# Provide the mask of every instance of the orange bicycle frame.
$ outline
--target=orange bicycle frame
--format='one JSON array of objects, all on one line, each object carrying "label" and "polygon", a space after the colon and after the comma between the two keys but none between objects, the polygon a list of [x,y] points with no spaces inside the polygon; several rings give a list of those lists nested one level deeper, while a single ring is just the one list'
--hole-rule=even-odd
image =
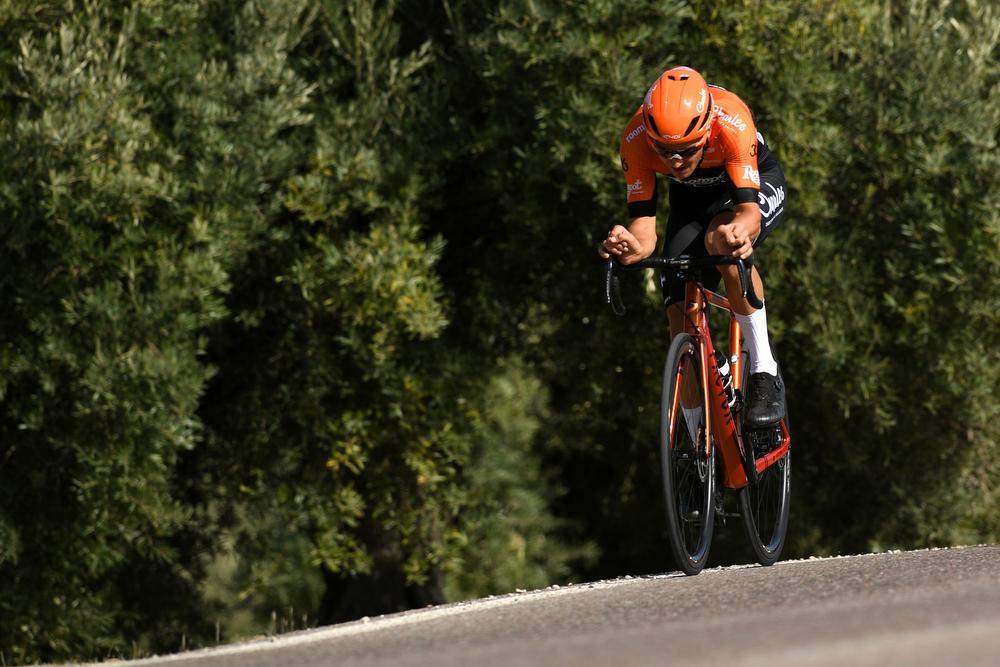
[{"label": "orange bicycle frame", "polygon": [[[690,281],[686,284],[685,297],[685,331],[697,339],[701,361],[702,385],[705,395],[705,403],[709,406],[710,417],[706,435],[706,447],[716,446],[721,456],[722,466],[722,483],[726,488],[739,489],[746,485],[748,480],[743,464],[743,443],[727,399],[722,377],[714,360],[715,349],[709,330],[707,308],[709,304],[732,312],[728,300],[724,297],[704,289],[696,282]],[[730,358],[737,357],[737,367],[740,363],[739,356],[741,333],[739,323],[730,316]],[[731,374],[734,389],[737,388],[738,369],[731,366]]]},{"label": "orange bicycle frame", "polygon": [[[719,448],[722,465],[722,483],[725,488],[740,489],[789,452],[790,436],[785,419],[779,423],[781,440],[777,447],[757,459],[753,447],[745,443],[739,422],[735,419],[726,394],[723,380],[715,361],[715,348],[711,338],[706,307],[710,305],[726,310],[730,316],[728,352],[732,389],[742,391],[743,361],[741,356],[742,332],[727,298],[707,289],[688,275],[685,287],[684,331],[697,341],[697,348],[702,362],[695,371],[701,374],[702,398],[710,413],[705,426],[705,455],[710,454],[713,446]],[[610,257],[606,262],[605,285],[605,300],[619,316],[625,312],[614,270],[618,263]],[[670,266],[688,269],[693,261],[685,256],[671,259],[660,258],[646,259],[627,268],[662,268]],[[670,415],[669,434],[675,434],[680,395],[682,369],[676,376]],[[749,278],[744,265],[740,263],[741,284],[745,285]],[[752,304],[760,302],[755,295],[751,300],[752,284],[746,298]]]},{"label": "orange bicycle frame", "polygon": [[[695,281],[688,281],[685,290],[685,332],[697,339],[702,362],[700,368],[705,401],[709,408],[710,418],[706,428],[706,448],[713,446],[718,447],[722,462],[722,483],[726,488],[739,489],[749,482],[744,465],[743,451],[753,456],[752,448],[744,440],[728,402],[722,377],[715,362],[715,348],[711,338],[707,312],[707,305],[715,306],[730,313],[729,338],[728,344],[731,382],[734,390],[742,390],[742,359],[741,355],[742,333],[740,325],[734,316],[730,303],[726,297],[708,290]],[[787,453],[791,438],[784,419],[780,423],[782,436],[780,445],[762,457],[754,459],[754,473],[759,474]]]}]

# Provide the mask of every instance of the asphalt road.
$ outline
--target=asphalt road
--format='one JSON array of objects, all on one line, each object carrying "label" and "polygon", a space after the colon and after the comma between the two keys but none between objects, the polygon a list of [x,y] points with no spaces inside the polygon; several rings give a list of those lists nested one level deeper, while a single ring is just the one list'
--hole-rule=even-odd
[{"label": "asphalt road", "polygon": [[1000,545],[783,562],[769,568],[741,567],[707,570],[695,578],[675,574],[583,584],[443,606],[287,635],[271,640],[139,661],[130,664],[175,664],[185,667],[259,666],[345,666],[456,665],[480,667],[519,665],[766,665],[770,667],[817,665],[905,665],[909,666],[1000,665]]}]

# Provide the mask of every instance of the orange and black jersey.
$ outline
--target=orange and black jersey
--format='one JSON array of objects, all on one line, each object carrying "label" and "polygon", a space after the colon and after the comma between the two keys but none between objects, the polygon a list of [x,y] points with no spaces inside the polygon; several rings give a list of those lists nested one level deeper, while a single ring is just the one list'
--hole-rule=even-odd
[{"label": "orange and black jersey", "polygon": [[[683,180],[678,180],[671,176],[671,187],[694,188],[718,187],[730,190],[735,203],[757,202],[760,185],[760,172],[777,167],[777,159],[768,149],[761,134],[757,131],[751,112],[744,102],[735,94],[717,86],[710,86],[715,113],[715,118],[701,162],[691,176]],[[627,186],[627,201],[630,218],[656,215],[656,174],[670,174],[666,163],[648,144],[640,106],[634,114],[622,135],[620,151],[621,162]]]}]

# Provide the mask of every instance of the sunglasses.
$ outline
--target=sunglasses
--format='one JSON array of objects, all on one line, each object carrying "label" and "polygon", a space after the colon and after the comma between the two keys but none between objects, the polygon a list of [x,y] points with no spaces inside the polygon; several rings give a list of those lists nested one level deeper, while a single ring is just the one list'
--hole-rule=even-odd
[{"label": "sunglasses", "polygon": [[660,144],[654,141],[650,141],[652,147],[660,156],[668,159],[678,157],[682,159],[688,158],[696,154],[704,147],[704,143],[693,146],[683,149],[679,149]]}]

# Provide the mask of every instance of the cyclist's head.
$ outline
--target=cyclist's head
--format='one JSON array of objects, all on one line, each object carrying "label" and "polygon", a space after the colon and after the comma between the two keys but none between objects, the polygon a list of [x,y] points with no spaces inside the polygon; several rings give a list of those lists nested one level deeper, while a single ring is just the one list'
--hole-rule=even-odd
[{"label": "cyclist's head", "polygon": [[714,111],[712,97],[705,80],[698,72],[688,67],[675,67],[662,73],[647,92],[642,108],[643,120],[649,139],[663,146],[676,146],[696,144],[709,132]]}]

